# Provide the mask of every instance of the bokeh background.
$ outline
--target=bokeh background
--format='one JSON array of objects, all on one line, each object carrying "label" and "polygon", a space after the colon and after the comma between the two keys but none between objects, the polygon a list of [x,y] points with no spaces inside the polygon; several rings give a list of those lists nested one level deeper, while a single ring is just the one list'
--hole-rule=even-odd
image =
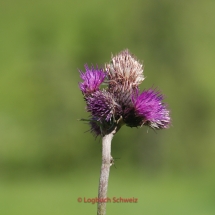
[{"label": "bokeh background", "polygon": [[78,87],[80,80],[78,69],[83,70],[85,64],[102,66],[110,60],[111,53],[115,54],[126,48],[144,62],[146,80],[142,83],[141,90],[156,86],[164,94],[171,110],[172,124],[171,129],[155,132],[145,127],[138,129],[123,127],[113,140],[112,147],[112,155],[115,159],[115,167],[111,167],[108,197],[137,198],[139,203],[107,203],[107,214],[188,215],[215,215],[215,133],[214,129],[215,107],[215,76],[214,72],[215,64],[215,2],[210,0],[200,1],[178,1],[162,0],[158,1],[122,0],[89,1],[65,0],[59,1],[40,0],[36,1],[18,0],[1,1],[0,0],[0,215],[39,215],[96,214],[96,204],[78,203],[77,198],[93,198],[97,196],[101,159],[101,140],[92,136],[87,125],[77,119],[88,117],[82,95]]}]

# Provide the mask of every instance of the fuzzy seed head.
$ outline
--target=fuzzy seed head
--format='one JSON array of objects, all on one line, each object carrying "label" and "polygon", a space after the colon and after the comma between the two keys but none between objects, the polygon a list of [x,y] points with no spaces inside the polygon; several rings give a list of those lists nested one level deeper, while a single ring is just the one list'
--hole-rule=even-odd
[{"label": "fuzzy seed head", "polygon": [[122,84],[128,82],[131,86],[131,87],[135,86],[135,87],[139,85],[144,80],[143,71],[143,65],[135,58],[137,57],[132,56],[128,50],[124,50],[115,56],[112,56],[111,62],[105,66],[105,69],[109,77],[109,82],[110,80],[111,85]]}]

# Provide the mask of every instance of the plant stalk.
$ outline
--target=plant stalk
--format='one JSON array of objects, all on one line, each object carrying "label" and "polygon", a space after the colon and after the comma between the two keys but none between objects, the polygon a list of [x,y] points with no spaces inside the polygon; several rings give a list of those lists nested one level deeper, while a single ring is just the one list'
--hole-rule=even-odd
[{"label": "plant stalk", "polygon": [[107,196],[108,182],[110,169],[111,163],[111,158],[112,160],[111,153],[111,142],[115,132],[111,132],[111,133],[105,135],[102,139],[102,162],[100,176],[98,194],[98,198],[97,215],[105,215],[106,213],[106,204]]},{"label": "plant stalk", "polygon": [[121,117],[120,117],[115,125],[112,129],[112,130],[108,132],[103,136],[102,141],[102,163],[101,167],[99,185],[98,194],[98,198],[97,215],[106,215],[106,207],[107,195],[108,183],[109,177],[110,167],[113,163],[113,159],[111,155],[111,142],[114,136],[124,124],[123,118]]}]

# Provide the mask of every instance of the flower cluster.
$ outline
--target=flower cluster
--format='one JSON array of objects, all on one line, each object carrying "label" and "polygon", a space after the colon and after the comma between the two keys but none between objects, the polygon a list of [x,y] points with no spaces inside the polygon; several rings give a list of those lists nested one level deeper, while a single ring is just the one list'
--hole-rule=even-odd
[{"label": "flower cluster", "polygon": [[[139,86],[144,79],[143,72],[143,66],[127,49],[112,57],[110,63],[106,64],[104,69],[94,68],[93,65],[90,69],[86,64],[85,67],[86,72],[80,71],[80,76],[83,82],[79,83],[80,90],[81,90],[87,105],[86,109],[91,115],[89,121],[91,127],[91,131],[97,136],[101,135],[102,136],[109,132],[113,128],[119,125],[124,124],[130,127],[138,127],[144,125],[148,126],[154,129],[163,129],[168,128],[170,121],[170,116],[166,104],[163,103],[163,95],[157,91],[152,89],[146,90],[142,92],[139,91]],[[100,88],[103,83],[107,87]]]}]

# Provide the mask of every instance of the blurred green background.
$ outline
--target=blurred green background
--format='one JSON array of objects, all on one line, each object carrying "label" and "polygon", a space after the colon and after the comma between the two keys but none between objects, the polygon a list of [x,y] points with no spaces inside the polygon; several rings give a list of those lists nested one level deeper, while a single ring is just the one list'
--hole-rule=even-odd
[{"label": "blurred green background", "polygon": [[78,69],[83,70],[86,63],[102,66],[110,60],[111,53],[115,54],[127,48],[140,59],[144,61],[146,78],[140,89],[156,87],[162,91],[171,110],[172,124],[171,129],[155,132],[144,127],[140,129],[123,127],[113,140],[112,147],[112,156],[119,159],[115,159],[116,168],[111,167],[108,197],[138,198],[138,203],[107,203],[107,214],[186,215],[215,215],[215,136],[214,127],[215,110],[214,85],[215,51],[215,1],[177,1],[163,0],[159,1],[121,0],[61,1],[51,0],[36,1],[18,0],[0,1],[0,215],[39,215],[96,214],[96,204],[78,203],[77,198],[93,198],[97,196],[101,159],[101,140],[92,136],[87,125],[77,119],[89,117],[85,110],[85,103],[78,87],[80,81]]}]

